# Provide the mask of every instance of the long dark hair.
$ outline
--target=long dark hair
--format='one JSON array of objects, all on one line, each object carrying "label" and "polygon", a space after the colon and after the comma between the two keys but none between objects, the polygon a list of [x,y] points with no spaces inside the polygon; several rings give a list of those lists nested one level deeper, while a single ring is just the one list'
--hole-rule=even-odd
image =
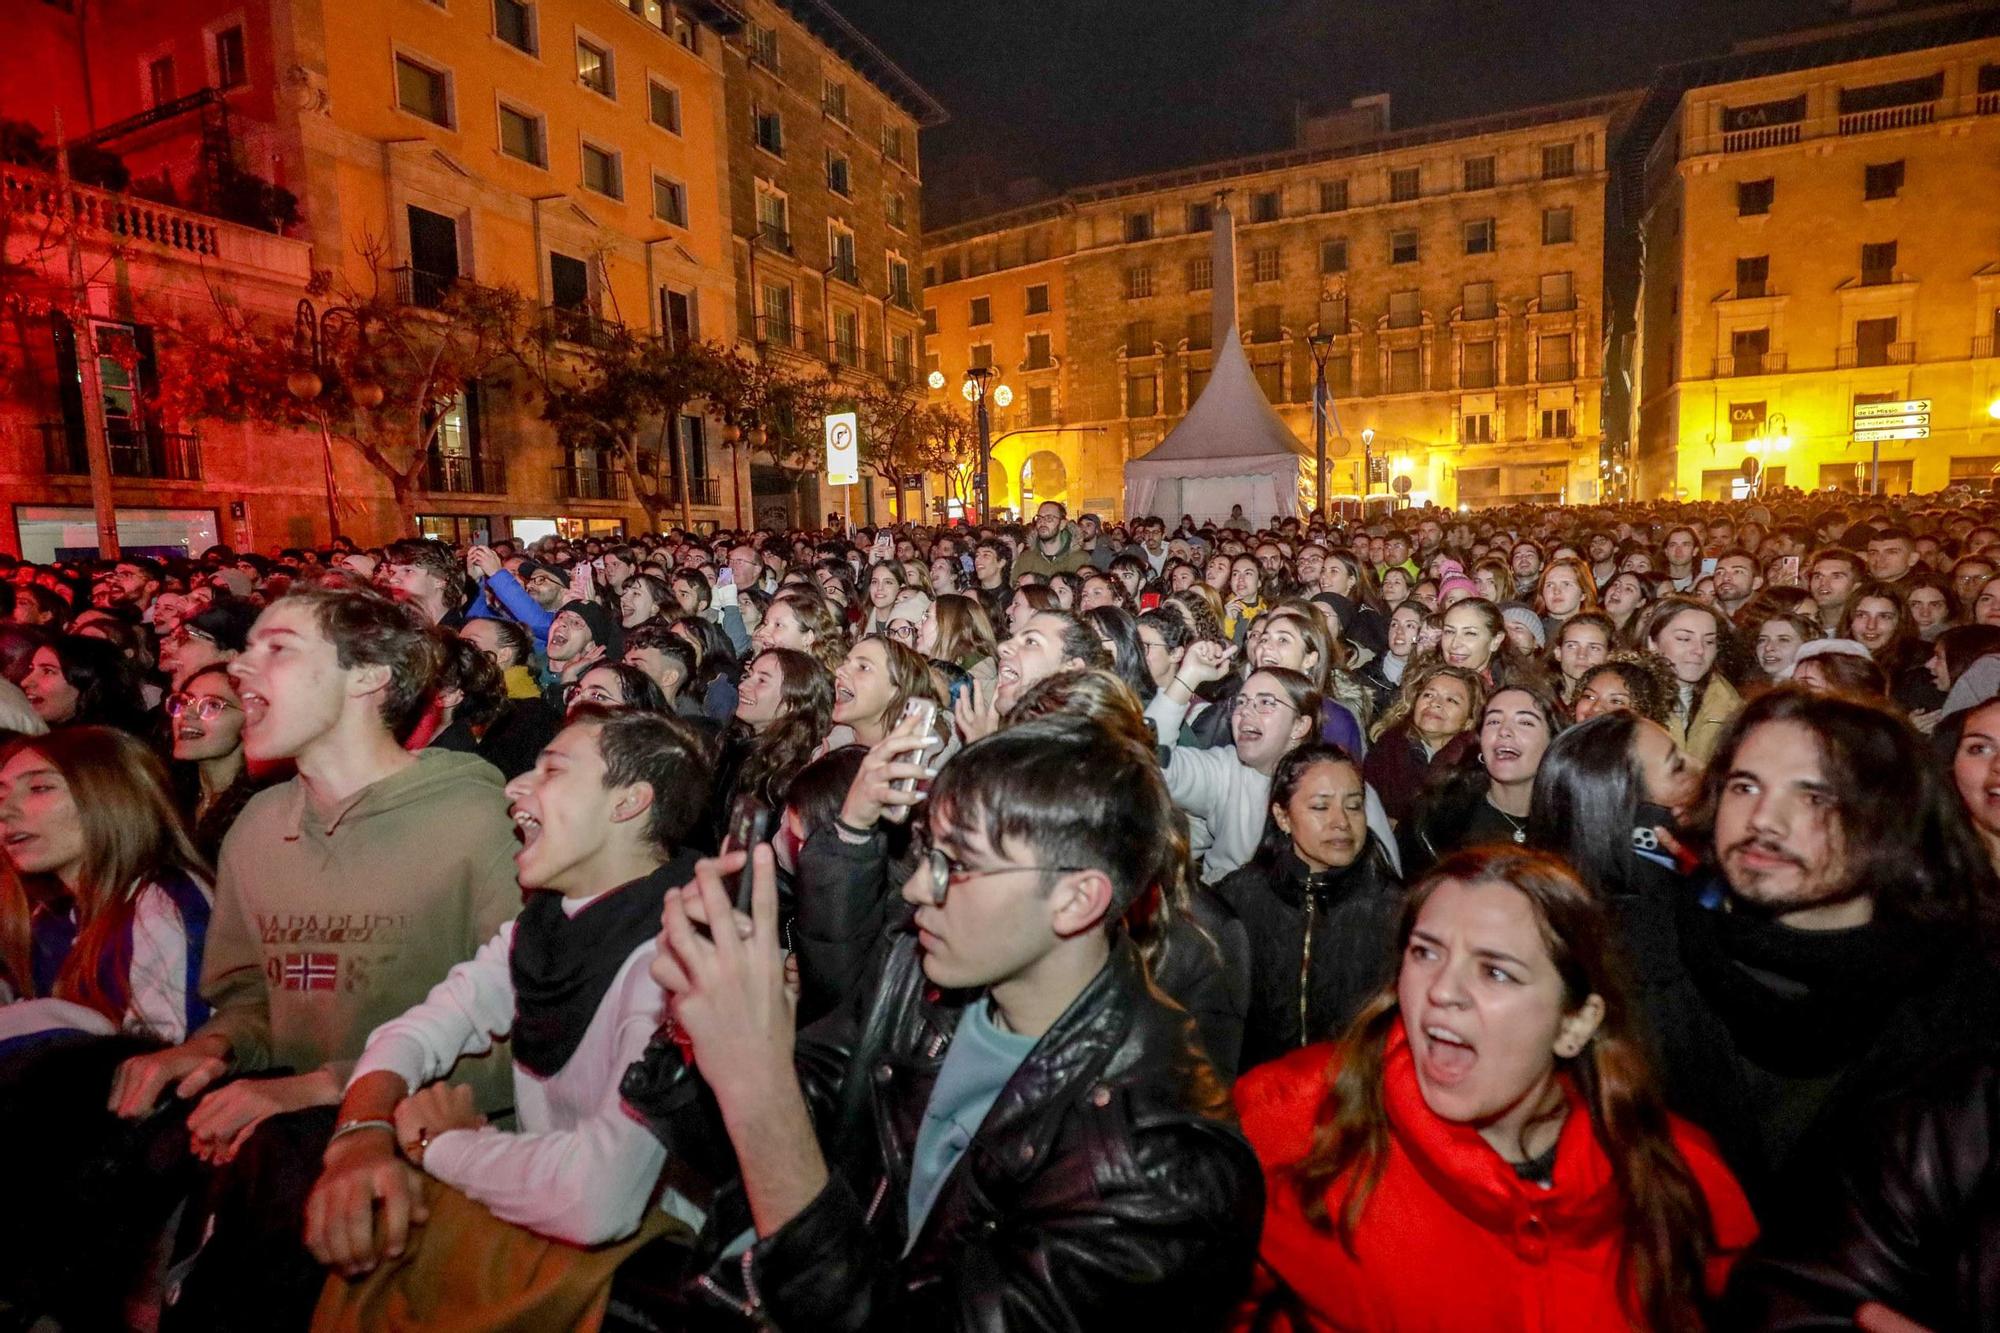
[{"label": "long dark hair", "polygon": [[1111,668],[1134,692],[1143,704],[1151,700],[1157,689],[1145,664],[1144,645],[1138,635],[1136,617],[1121,607],[1098,607],[1083,614],[1082,620],[1103,640],[1111,642]]},{"label": "long dark hair", "polygon": [[1625,834],[1634,826],[1645,791],[1631,758],[1634,740],[1645,720],[1631,711],[1617,710],[1594,717],[1553,738],[1537,770],[1526,830],[1527,844],[1565,859],[1587,886],[1605,896],[1622,895],[1631,888],[1631,850]]},{"label": "long dark hair", "polygon": [[1990,930],[2000,896],[1992,867],[1972,829],[1946,769],[1932,761],[1930,748],[1904,718],[1884,706],[1849,695],[1820,694],[1795,685],[1776,686],[1752,699],[1728,726],[1708,767],[1701,800],[1689,825],[1712,842],[1716,808],[1739,748],[1754,729],[1769,723],[1794,723],[1814,735],[1835,808],[1845,860],[1854,884],[1871,886],[1875,915]]},{"label": "long dark hair", "polygon": [[[830,728],[833,690],[832,675],[816,658],[793,649],[771,648],[751,660],[769,656],[777,663],[782,681],[781,714],[762,732],[747,741],[748,751],[738,775],[736,792],[755,796],[772,810],[783,809],[790,780],[804,767]],[[740,737],[748,738],[748,727],[740,722],[731,725]]]},{"label": "long dark hair", "polygon": [[[1281,758],[1273,772],[1263,832],[1252,858],[1253,863],[1268,871],[1282,864],[1293,848],[1292,835],[1279,826],[1275,812],[1287,807],[1308,774],[1319,765],[1330,764],[1352,768],[1359,779],[1361,765],[1351,754],[1340,746],[1314,741],[1290,751]],[[1372,830],[1356,860],[1375,854]]]},{"label": "long dark hair", "polygon": [[[1501,883],[1520,891],[1531,907],[1572,1011],[1594,993],[1604,1001],[1604,1016],[1596,1032],[1578,1055],[1557,1061],[1587,1107],[1592,1131],[1609,1160],[1624,1216],[1620,1266],[1629,1314],[1635,1327],[1679,1333],[1701,1330],[1705,1262],[1715,1245],[1713,1221],[1696,1177],[1672,1139],[1669,1116],[1647,1060],[1631,993],[1616,963],[1613,924],[1604,903],[1559,860],[1542,852],[1501,845],[1458,852],[1443,861],[1408,894],[1397,936],[1400,957],[1428,899],[1444,882]],[[1291,1184],[1309,1221],[1337,1238],[1350,1253],[1369,1198],[1386,1170],[1392,1134],[1384,1094],[1385,1056],[1390,1032],[1402,1019],[1394,980],[1365,1006],[1339,1044],[1327,1071],[1327,1089],[1316,1115],[1311,1150],[1291,1171]]]}]

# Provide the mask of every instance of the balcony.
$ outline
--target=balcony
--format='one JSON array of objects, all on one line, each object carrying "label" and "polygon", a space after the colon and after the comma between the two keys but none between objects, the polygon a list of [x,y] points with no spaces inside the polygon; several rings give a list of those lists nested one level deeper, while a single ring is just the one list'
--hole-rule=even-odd
[{"label": "balcony", "polygon": [[770,344],[793,350],[802,350],[806,344],[806,329],[789,315],[762,315],[755,320],[755,340],[761,344]]},{"label": "balcony", "polygon": [[856,265],[851,256],[836,258],[826,271],[827,277],[859,288],[860,282]]},{"label": "balcony", "polygon": [[1976,113],[1981,115],[2000,114],[2000,90],[1978,92],[1976,103]]},{"label": "balcony", "polygon": [[1990,334],[1973,338],[1971,346],[1971,358],[1976,359],[1989,359],[1996,356],[1996,337]]},{"label": "balcony", "polygon": [[918,372],[915,363],[911,361],[897,361],[888,363],[888,378],[898,383],[914,385],[918,379]]},{"label": "balcony", "polygon": [[604,350],[611,346],[617,331],[614,323],[581,306],[548,306],[543,311],[544,325],[550,338],[576,346]]},{"label": "balcony", "polygon": [[1787,368],[1787,354],[1783,352],[1747,352],[1716,357],[1713,374],[1713,378],[1731,378],[1784,373]]},{"label": "balcony", "polygon": [[888,298],[891,304],[905,311],[914,311],[915,307],[913,295],[907,285],[899,285],[891,288]]},{"label": "balcony", "polygon": [[1723,153],[1734,153],[1795,144],[1800,141],[1802,127],[1798,122],[1725,132],[1723,136]]},{"label": "balcony", "polygon": [[504,461],[498,457],[471,456],[433,453],[429,459],[424,482],[425,489],[434,494],[484,494],[505,495],[506,489]]},{"label": "balcony", "polygon": [[[201,481],[202,472],[199,442],[197,435],[113,424],[106,431],[111,473],[114,477],[171,481]],[[45,471],[54,476],[86,476],[89,472],[88,454],[80,427],[73,431],[65,422],[43,422],[37,426],[43,437]]]},{"label": "balcony", "polygon": [[457,280],[457,275],[433,273],[403,265],[392,270],[396,300],[399,304],[434,310],[440,308]]},{"label": "balcony", "polygon": [[622,472],[609,468],[558,465],[553,469],[557,496],[565,500],[592,501],[623,501],[629,497],[628,479]]},{"label": "balcony", "polygon": [[793,254],[792,242],[789,231],[785,228],[770,222],[759,223],[757,238],[760,244],[764,247],[789,256]]},{"label": "balcony", "polygon": [[1543,314],[1571,312],[1578,308],[1574,292],[1544,294],[1538,302],[1538,311]]},{"label": "balcony", "polygon": [[1837,348],[1837,368],[1851,368],[1913,364],[1915,343],[1906,341],[1885,344],[1845,345]]},{"label": "balcony", "polygon": [[1490,366],[1484,367],[1469,367],[1462,369],[1460,376],[1460,389],[1473,390],[1494,388],[1498,381],[1497,368]]},{"label": "balcony", "polygon": [[[721,504],[721,479],[717,477],[693,477],[686,480],[688,502],[695,505],[716,506]],[[665,482],[665,488],[677,504],[681,498],[682,487],[678,478],[668,478]]]},{"label": "balcony", "polygon": [[1838,121],[1838,134],[1843,137],[1933,124],[1935,119],[1936,103],[1924,102],[1841,114]]},{"label": "balcony", "polygon": [[1543,383],[1561,382],[1573,380],[1577,377],[1577,365],[1572,361],[1542,363],[1537,368],[1536,380]]}]

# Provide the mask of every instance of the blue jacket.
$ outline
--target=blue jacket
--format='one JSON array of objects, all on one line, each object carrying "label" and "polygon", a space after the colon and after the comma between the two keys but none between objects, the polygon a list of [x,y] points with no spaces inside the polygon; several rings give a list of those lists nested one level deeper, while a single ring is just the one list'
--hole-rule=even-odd
[{"label": "blue jacket", "polygon": [[[525,626],[533,637],[538,651],[545,651],[547,636],[556,614],[540,606],[512,573],[502,569],[487,578],[467,610],[466,618],[512,618]],[[505,616],[491,604],[498,600]]]}]

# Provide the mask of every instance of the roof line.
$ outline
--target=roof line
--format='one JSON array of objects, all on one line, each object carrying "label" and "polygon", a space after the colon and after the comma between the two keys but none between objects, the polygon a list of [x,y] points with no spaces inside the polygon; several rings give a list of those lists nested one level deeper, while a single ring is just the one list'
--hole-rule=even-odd
[{"label": "roof line", "polygon": [[826,0],[780,0],[800,21],[817,28],[841,56],[911,112],[921,128],[934,128],[950,120],[949,110]]}]

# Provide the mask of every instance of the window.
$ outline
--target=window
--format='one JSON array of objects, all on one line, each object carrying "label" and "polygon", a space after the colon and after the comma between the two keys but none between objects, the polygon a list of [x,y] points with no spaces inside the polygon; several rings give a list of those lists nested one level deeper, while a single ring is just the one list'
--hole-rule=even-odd
[{"label": "window", "polygon": [[1389,197],[1391,202],[1404,202],[1416,200],[1420,193],[1420,169],[1416,167],[1392,169],[1389,175]]},{"label": "window", "polygon": [[1493,443],[1493,414],[1489,412],[1465,413],[1461,418],[1461,443]]},{"label": "window", "polygon": [[1253,372],[1261,390],[1267,400],[1273,403],[1284,401],[1284,366],[1282,361],[1259,362],[1253,366]]},{"label": "window", "polygon": [[1209,202],[1188,203],[1185,207],[1185,230],[1190,233],[1200,233],[1212,230],[1212,206]]},{"label": "window", "polygon": [[1540,416],[1540,433],[1542,438],[1557,439],[1571,438],[1573,434],[1572,409],[1567,407],[1542,409]]},{"label": "window", "polygon": [[662,310],[662,327],[667,345],[672,349],[689,345],[696,338],[695,294],[662,288],[661,298]]},{"label": "window", "polygon": [[1254,282],[1277,282],[1281,275],[1281,261],[1279,247],[1258,247],[1252,254],[1252,276]]},{"label": "window", "polygon": [[1576,376],[1572,350],[1572,334],[1543,334],[1538,340],[1538,379],[1544,382],[1557,382],[1569,380]]},{"label": "window", "polygon": [[1187,287],[1189,291],[1211,290],[1213,281],[1212,266],[1212,258],[1207,255],[1188,259],[1186,266]]},{"label": "window", "polygon": [[1320,210],[1324,212],[1345,211],[1349,206],[1348,180],[1344,179],[1322,181],[1319,188]]},{"label": "window", "polygon": [[649,25],[664,32],[668,26],[668,8],[663,0],[621,0],[625,7],[633,14]]},{"label": "window", "polygon": [[1491,218],[1471,220],[1463,224],[1464,254],[1471,255],[1492,253],[1496,248],[1496,233],[1495,220]]},{"label": "window", "polygon": [[607,98],[615,98],[615,84],[611,51],[591,40],[580,36],[576,40],[576,56],[577,78],[581,85]]},{"label": "window", "polygon": [[213,34],[213,45],[216,86],[225,91],[246,85],[249,80],[247,66],[247,53],[244,29],[241,25],[232,25]]},{"label": "window", "polygon": [[655,174],[652,179],[654,216],[658,219],[680,227],[688,226],[685,188],[681,183]]},{"label": "window", "polygon": [[1406,328],[1419,326],[1422,322],[1422,313],[1420,293],[1417,289],[1406,289],[1390,293],[1389,306],[1389,328]]},{"label": "window", "polygon": [[1046,425],[1054,422],[1053,397],[1053,387],[1044,385],[1031,387],[1028,391],[1028,405],[1029,425]]},{"label": "window", "polygon": [[1127,213],[1124,226],[1125,239],[1128,243],[1148,241],[1153,238],[1153,217],[1150,211]]},{"label": "window", "polygon": [[1390,233],[1390,262],[1394,264],[1415,263],[1419,258],[1419,232],[1415,229],[1400,229]]},{"label": "window", "polygon": [[1415,392],[1423,389],[1421,349],[1415,348],[1392,349],[1389,355],[1390,384],[1389,391],[1393,393]]},{"label": "window", "polygon": [[1863,367],[1889,365],[1895,360],[1898,328],[1898,317],[1886,317],[1857,320],[1855,324],[1855,365]]},{"label": "window", "polygon": [[572,310],[586,309],[591,305],[589,267],[585,260],[577,257],[550,251],[550,280],[551,304],[559,309]]},{"label": "window", "polygon": [[939,330],[938,313],[936,307],[926,307],[924,311],[924,333],[934,336],[938,334]]},{"label": "window", "polygon": [[1281,340],[1283,336],[1280,308],[1274,304],[1256,306],[1252,312],[1252,341],[1261,343]]},{"label": "window", "polygon": [[1127,417],[1149,417],[1157,414],[1156,380],[1152,374],[1131,376],[1127,378]]},{"label": "window", "polygon": [[1461,388],[1470,390],[1493,388],[1497,383],[1496,342],[1491,339],[1465,343],[1462,348]]},{"label": "window", "polygon": [[1203,350],[1213,347],[1213,337],[1212,314],[1208,310],[1188,315],[1186,325],[1186,343],[1189,350]]},{"label": "window", "polygon": [[746,43],[750,60],[773,71],[781,69],[778,33],[774,27],[753,23],[748,26],[746,33]]},{"label": "window", "polygon": [[780,341],[789,345],[793,339],[793,324],[792,320],[793,298],[792,288],[786,284],[768,284],[763,289],[762,335],[764,339]]},{"label": "window", "polygon": [[1490,319],[1497,314],[1494,285],[1490,280],[1463,284],[1460,318],[1467,321]]},{"label": "window", "polygon": [[1569,206],[1561,206],[1542,210],[1542,244],[1547,245],[1570,243],[1574,238],[1574,209]]},{"label": "window", "polygon": [[991,343],[975,343],[970,346],[969,351],[970,365],[974,368],[985,368],[993,365],[993,351]]},{"label": "window", "polygon": [[842,82],[830,79],[823,82],[822,97],[822,110],[825,115],[843,124],[848,123],[849,117],[846,85]]},{"label": "window", "polygon": [[502,152],[518,160],[540,167],[547,166],[545,141],[542,119],[538,116],[502,103],[499,107],[498,117]]},{"label": "window", "polygon": [[962,263],[960,253],[951,253],[944,257],[942,263],[942,280],[946,283],[957,282],[961,276]]},{"label": "window", "polygon": [[970,302],[968,324],[975,327],[992,323],[990,296],[973,297]]},{"label": "window", "polygon": [[1034,370],[1049,368],[1052,364],[1051,335],[1047,333],[1032,333],[1027,336],[1025,369]]},{"label": "window", "polygon": [[1573,310],[1575,305],[1572,276],[1569,272],[1542,274],[1539,287],[1540,309],[1543,313]]},{"label": "window", "polygon": [[1574,144],[1566,143],[1555,145],[1544,146],[1541,151],[1541,178],[1546,179],[1555,179],[1574,175],[1576,171]]},{"label": "window", "polygon": [[1345,238],[1329,238],[1322,240],[1320,247],[1320,272],[1327,274],[1346,272],[1348,266],[1347,243]]},{"label": "window", "polygon": [[597,193],[615,199],[623,199],[622,170],[620,156],[617,152],[584,142],[581,151],[583,185]]},{"label": "window", "polygon": [[1861,247],[1862,285],[1880,285],[1894,281],[1897,258],[1897,241],[1866,243]]},{"label": "window", "polygon": [[648,116],[654,126],[676,134],[680,133],[682,128],[680,95],[676,89],[656,79],[648,79]]},{"label": "window", "polygon": [[1278,220],[1281,214],[1281,200],[1279,190],[1265,190],[1254,193],[1251,198],[1250,215],[1250,223],[1264,223]]},{"label": "window", "polygon": [[1769,330],[1764,328],[1734,330],[1731,335],[1731,368],[1734,375],[1756,375],[1765,373],[1767,356],[1769,352]]},{"label": "window", "polygon": [[834,359],[847,366],[858,366],[860,359],[860,324],[858,314],[852,310],[837,308],[833,312],[832,338]]},{"label": "window", "polygon": [[148,63],[146,71],[149,106],[159,106],[177,97],[175,63],[171,55],[156,58]]},{"label": "window", "polygon": [[1138,319],[1127,322],[1125,334],[1125,347],[1127,356],[1134,357],[1152,355],[1155,346],[1154,325],[1150,319]]},{"label": "window", "polygon": [[912,308],[914,298],[911,290],[909,262],[900,256],[891,254],[888,259],[889,295],[891,302],[906,309]]},{"label": "window", "polygon": [[1905,164],[1901,159],[1893,162],[1866,165],[1864,176],[1864,199],[1870,200],[1896,198],[1904,184]]},{"label": "window", "polygon": [[1185,400],[1189,405],[1198,400],[1208,384],[1212,371],[1202,367],[1189,367],[1186,372],[1187,382]]},{"label": "window", "polygon": [[880,140],[882,154],[886,160],[901,165],[905,162],[903,129],[900,125],[884,124],[881,129]]},{"label": "window", "polygon": [[906,203],[905,196],[898,192],[890,192],[885,199],[885,212],[888,225],[900,231],[907,230]]},{"label": "window", "polygon": [[451,128],[453,123],[448,76],[442,71],[399,53],[395,58],[398,104],[401,109],[445,128]]},{"label": "window", "polygon": [[1046,283],[1029,285],[1025,291],[1025,314],[1047,314],[1050,310],[1049,288]]},{"label": "window", "polygon": [[777,157],[784,157],[784,131],[781,111],[757,108],[753,110],[753,140],[757,147]]},{"label": "window", "polygon": [[1153,295],[1153,273],[1150,265],[1137,265],[1128,267],[1125,271],[1125,298],[1129,300],[1146,298]]},{"label": "window", "polygon": [[1768,295],[1769,257],[1764,255],[1737,258],[1735,272],[1735,294],[1737,299],[1747,299],[1760,298]]},{"label": "window", "polygon": [[1496,175],[1496,159],[1492,154],[1479,157],[1468,158],[1463,161],[1463,188],[1468,191],[1489,189],[1494,186]]},{"label": "window", "polygon": [[676,13],[672,19],[672,34],[675,40],[687,50],[696,54],[700,54],[700,42],[697,28],[688,18]]},{"label": "window", "polygon": [[828,150],[826,156],[826,181],[828,189],[834,193],[843,197],[851,197],[850,163],[846,157]]},{"label": "window", "polygon": [[1740,182],[1737,187],[1737,203],[1739,216],[1756,216],[1769,214],[1774,201],[1775,183],[1773,177],[1759,180]]},{"label": "window", "polygon": [[501,41],[529,54],[534,54],[537,48],[534,5],[528,0],[493,0],[494,34]]},{"label": "window", "polygon": [[759,233],[763,241],[788,254],[791,248],[789,233],[788,204],[786,197],[771,191],[760,189],[757,196],[757,210]]},{"label": "window", "polygon": [[890,359],[896,377],[905,381],[913,379],[915,371],[913,336],[907,332],[898,331],[891,334],[890,343]]}]

